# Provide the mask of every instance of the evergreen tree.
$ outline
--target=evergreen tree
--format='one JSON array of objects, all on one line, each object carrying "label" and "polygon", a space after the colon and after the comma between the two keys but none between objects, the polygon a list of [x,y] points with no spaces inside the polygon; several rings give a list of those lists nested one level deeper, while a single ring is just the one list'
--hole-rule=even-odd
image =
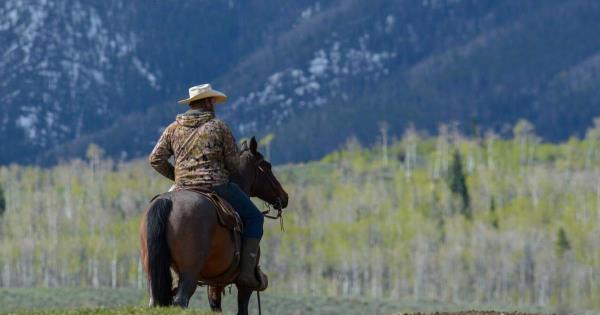
[{"label": "evergreen tree", "polygon": [[1,185],[0,188],[0,217],[6,210],[6,203],[5,194],[3,189]]},{"label": "evergreen tree", "polygon": [[565,253],[566,252],[571,249],[570,241],[569,241],[565,230],[561,227],[558,231],[557,237],[556,246],[557,253],[559,257],[563,257]]},{"label": "evergreen tree", "polygon": [[490,209],[491,221],[491,225],[496,229],[498,229],[499,226],[498,221],[498,216],[496,212],[496,204],[495,199],[496,198],[492,197],[490,203]]},{"label": "evergreen tree", "polygon": [[450,191],[455,195],[461,200],[461,212],[467,219],[471,219],[472,215],[470,205],[470,198],[467,185],[466,184],[466,175],[464,174],[464,170],[462,161],[462,157],[459,151],[455,150],[453,157],[452,163],[449,170],[447,181]]}]

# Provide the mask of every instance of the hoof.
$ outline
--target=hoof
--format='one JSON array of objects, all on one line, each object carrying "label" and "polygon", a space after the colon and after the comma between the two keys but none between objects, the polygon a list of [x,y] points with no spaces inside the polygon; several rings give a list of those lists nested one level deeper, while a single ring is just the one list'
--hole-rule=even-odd
[{"label": "hoof", "polygon": [[173,304],[174,306],[178,306],[182,308],[187,308],[188,306],[189,301],[188,301],[184,299],[176,299]]}]

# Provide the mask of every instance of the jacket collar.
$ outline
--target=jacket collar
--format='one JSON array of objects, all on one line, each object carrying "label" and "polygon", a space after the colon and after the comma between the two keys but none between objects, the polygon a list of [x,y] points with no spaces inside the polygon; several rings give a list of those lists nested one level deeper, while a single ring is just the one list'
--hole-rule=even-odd
[{"label": "jacket collar", "polygon": [[190,109],[186,111],[185,114],[192,114],[192,115],[196,114],[196,115],[208,113],[213,113],[214,115],[214,112],[209,110],[201,109]]}]

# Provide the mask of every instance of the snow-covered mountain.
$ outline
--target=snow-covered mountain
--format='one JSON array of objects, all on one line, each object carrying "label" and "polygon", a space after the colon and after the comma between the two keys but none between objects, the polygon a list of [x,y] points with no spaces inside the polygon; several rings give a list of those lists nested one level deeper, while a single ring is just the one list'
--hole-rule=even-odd
[{"label": "snow-covered mountain", "polygon": [[[2,50],[0,61],[0,152],[0,163],[37,161],[40,153],[55,150],[66,142],[79,139],[113,125],[118,118],[142,112],[177,95],[184,93],[190,84],[212,80],[220,73],[238,62],[239,58],[259,44],[266,30],[281,27],[270,23],[255,25],[258,20],[246,6],[233,1],[213,1],[191,0],[172,2],[111,0],[107,1],[69,0],[7,0],[0,3],[0,46]],[[262,4],[249,9],[268,11],[292,9],[296,3],[279,8],[267,8]]]},{"label": "snow-covered mountain", "polygon": [[29,160],[27,155],[39,152],[107,126],[120,114],[141,108],[140,100],[127,101],[131,88],[142,89],[156,97],[160,96],[160,69],[140,53],[138,31],[130,25],[128,17],[136,11],[125,1],[94,2],[90,1],[7,0],[0,3],[0,40],[2,51],[0,62],[0,131],[1,147],[0,158],[3,162]]},{"label": "snow-covered mountain", "polygon": [[174,102],[186,94],[188,86],[209,81],[229,94],[231,101],[220,109],[220,115],[230,123],[238,137],[274,132],[273,157],[278,162],[316,158],[341,145],[352,135],[367,143],[375,139],[380,122],[388,122],[392,133],[400,134],[409,122],[433,131],[440,122],[476,120],[486,128],[500,129],[522,117],[532,120],[547,139],[560,139],[584,131],[594,116],[600,115],[598,63],[600,50],[600,4],[592,0],[542,1],[423,0],[419,1],[378,0],[370,1],[348,0],[272,0],[249,2],[226,0],[182,0],[177,2],[136,0],[89,1],[85,0],[6,0],[0,4],[0,143],[0,163],[48,163],[83,154],[89,143],[98,143],[111,157],[128,158],[146,155],[162,130],[182,108]]}]

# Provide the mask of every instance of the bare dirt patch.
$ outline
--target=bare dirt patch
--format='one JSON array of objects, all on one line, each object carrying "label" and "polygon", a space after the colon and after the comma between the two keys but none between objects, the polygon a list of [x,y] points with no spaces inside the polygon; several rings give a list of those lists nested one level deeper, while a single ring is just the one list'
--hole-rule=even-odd
[{"label": "bare dirt patch", "polygon": [[445,312],[423,313],[420,312],[416,313],[405,313],[401,315],[544,315],[546,314],[534,313],[511,312],[505,312],[485,311],[465,311],[461,312]]}]

